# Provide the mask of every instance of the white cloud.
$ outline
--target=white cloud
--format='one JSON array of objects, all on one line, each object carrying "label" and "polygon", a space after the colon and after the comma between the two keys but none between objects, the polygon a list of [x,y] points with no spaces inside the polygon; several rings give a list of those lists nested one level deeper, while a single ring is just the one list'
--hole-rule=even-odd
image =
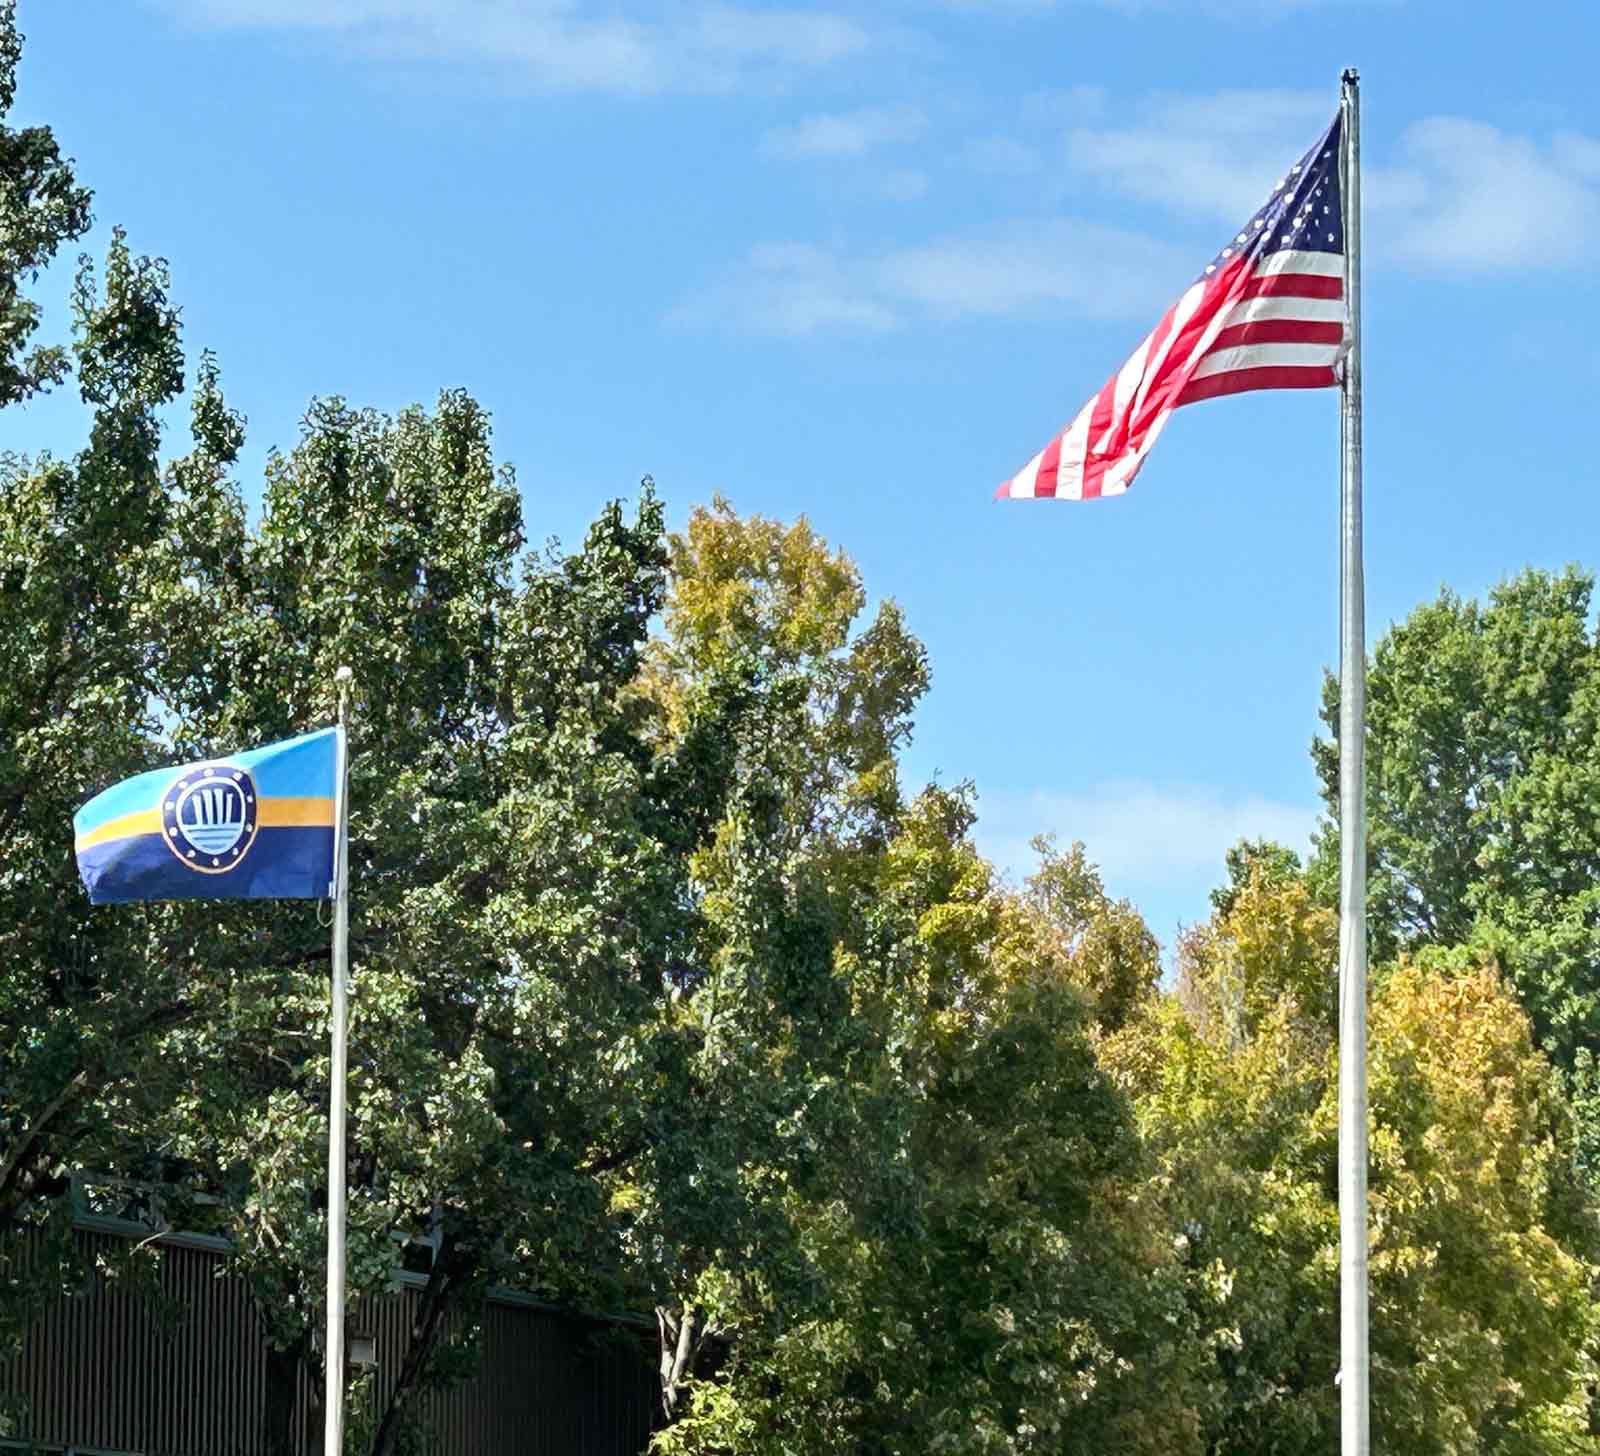
[{"label": "white cloud", "polygon": [[643,95],[672,89],[724,90],[773,72],[825,66],[862,53],[871,43],[864,27],[846,15],[811,9],[748,9],[730,5],[636,7],[629,18],[574,0],[151,0],[194,24],[222,28],[320,32],[371,53],[425,61],[474,63],[513,71],[538,88],[554,90],[600,90]]},{"label": "white cloud", "polygon": [[1573,133],[1560,133],[1553,140],[1552,149],[1556,163],[1569,174],[1595,182],[1600,182],[1600,141]]},{"label": "white cloud", "polygon": [[1319,815],[1314,807],[1200,786],[1178,786],[1134,781],[1103,784],[1083,793],[983,797],[975,836],[985,855],[1019,879],[1037,864],[1028,841],[1038,833],[1055,833],[1062,844],[1081,840],[1091,861],[1099,865],[1108,886],[1116,895],[1155,899],[1186,893],[1203,897],[1204,889],[1222,880],[1225,851],[1243,838],[1270,838],[1305,854]]},{"label": "white cloud", "polygon": [[919,136],[926,127],[926,116],[916,107],[903,105],[810,116],[792,126],[769,131],[762,144],[770,154],[796,160],[823,158],[858,157],[879,146],[907,142]]},{"label": "white cloud", "polygon": [[1312,8],[1334,5],[1347,7],[1354,3],[1383,4],[1386,0],[943,0],[944,9],[1006,15],[1044,14],[1071,7],[1094,7],[1115,10],[1131,16],[1196,13],[1228,20],[1271,20]]},{"label": "white cloud", "polygon": [[824,331],[881,332],[895,327],[899,320],[891,305],[863,286],[850,265],[829,250],[800,242],[757,245],[734,275],[677,306],[668,315],[669,322],[690,326],[726,327],[741,331],[801,337]]},{"label": "white cloud", "polygon": [[704,8],[695,15],[687,32],[707,49],[736,59],[755,58],[796,65],[811,66],[825,65],[849,57],[866,48],[868,41],[866,30],[855,20],[839,14],[803,8],[754,10],[724,5]]},{"label": "white cloud", "polygon": [[882,194],[891,201],[900,202],[914,201],[928,193],[929,181],[925,173],[911,169],[903,169],[892,172],[882,180]]},{"label": "white cloud", "polygon": [[1213,218],[1232,226],[1248,217],[1262,203],[1275,181],[1333,118],[1334,106],[1329,96],[1318,92],[1259,90],[1225,92],[1207,96],[1156,96],[1128,109],[1140,117],[1135,125],[1118,128],[1073,128],[1066,134],[1067,158],[1074,170],[1099,178],[1119,193],[1187,215]]},{"label": "white cloud", "polygon": [[[1392,150],[1369,135],[1364,166],[1364,247],[1374,261],[1393,261],[1415,270],[1450,272],[1569,266],[1594,257],[1600,228],[1600,142],[1579,134],[1561,133],[1547,144],[1479,121],[1456,117],[1430,117],[1407,127]],[[1078,173],[1097,178],[1117,193],[1176,212],[1235,226],[1262,203],[1274,180],[1332,116],[1331,99],[1322,93],[1262,90],[1191,97],[1155,97],[1137,107],[1141,119],[1131,127],[1072,127],[1065,136],[1068,162]]]},{"label": "white cloud", "polygon": [[953,320],[1052,312],[1095,318],[1142,317],[1176,295],[1187,281],[1193,262],[1183,251],[1130,232],[1078,221],[1021,222],[984,235],[938,239],[922,245],[859,256],[807,244],[764,245],[755,249],[729,277],[679,306],[670,316],[673,322],[797,336],[835,329],[882,331],[922,319]]},{"label": "white cloud", "polygon": [[881,288],[940,317],[1010,315],[1055,305],[1079,317],[1108,318],[1136,317],[1160,306],[1182,290],[1193,267],[1182,251],[1135,233],[1078,221],[1064,220],[1042,223],[1024,221],[995,236],[945,239],[885,256],[875,270]]},{"label": "white cloud", "polygon": [[965,147],[962,155],[966,164],[977,171],[1000,176],[1022,176],[1039,171],[1044,164],[1038,150],[1014,138],[997,136],[970,141]]},{"label": "white cloud", "polygon": [[1363,241],[1375,253],[1421,269],[1465,271],[1572,266],[1595,256],[1600,217],[1600,142],[1567,133],[1548,146],[1480,122],[1454,117],[1433,117],[1409,127],[1401,140],[1401,164],[1364,173],[1364,211],[1371,220]]}]

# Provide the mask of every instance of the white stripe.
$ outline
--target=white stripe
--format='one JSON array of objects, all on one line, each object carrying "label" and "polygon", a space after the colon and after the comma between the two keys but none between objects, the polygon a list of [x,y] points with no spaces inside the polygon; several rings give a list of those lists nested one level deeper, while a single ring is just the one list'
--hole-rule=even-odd
[{"label": "white stripe", "polygon": [[1103,452],[1109,441],[1111,433],[1125,417],[1132,394],[1147,379],[1146,364],[1153,335],[1143,341],[1121,368],[1115,378],[1110,420],[1105,431],[1095,445],[1097,452]]},{"label": "white stripe", "polygon": [[1190,378],[1197,379],[1247,368],[1299,366],[1303,367],[1330,366],[1340,357],[1342,345],[1338,343],[1323,344],[1273,343],[1241,346],[1216,351],[1202,361]]},{"label": "white stripe", "polygon": [[1286,249],[1265,255],[1253,268],[1255,276],[1268,276],[1280,274],[1302,274],[1343,279],[1345,275],[1345,260],[1342,254],[1290,249]]},{"label": "white stripe", "polygon": [[1144,409],[1149,391],[1165,367],[1174,344],[1206,295],[1206,284],[1198,281],[1183,294],[1175,307],[1172,325],[1158,355],[1149,362],[1132,405],[1132,413],[1138,414]]},{"label": "white stripe", "polygon": [[1344,323],[1348,317],[1344,299],[1320,299],[1274,296],[1249,298],[1239,302],[1228,312],[1224,321],[1225,327],[1248,322],[1285,319],[1308,322]]},{"label": "white stripe", "polygon": [[1083,474],[1088,432],[1098,391],[1082,408],[1062,437],[1062,445],[1057,475],[1056,496],[1062,499],[1082,499]]},{"label": "white stripe", "polygon": [[1019,471],[1010,480],[1007,487],[1008,498],[1025,499],[1034,497],[1034,487],[1044,452],[1042,449]]},{"label": "white stripe", "polygon": [[1172,412],[1171,406],[1161,410],[1151,421],[1136,450],[1130,452],[1108,469],[1102,484],[1102,495],[1117,495],[1126,491],[1141,463],[1147,456],[1162,432]]}]

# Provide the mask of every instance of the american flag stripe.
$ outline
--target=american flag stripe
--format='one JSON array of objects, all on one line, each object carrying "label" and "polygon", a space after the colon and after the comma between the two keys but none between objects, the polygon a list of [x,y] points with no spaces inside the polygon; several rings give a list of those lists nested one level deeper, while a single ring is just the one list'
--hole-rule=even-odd
[{"label": "american flag stripe", "polygon": [[1264,366],[1241,369],[1192,381],[1183,389],[1177,403],[1181,405],[1253,390],[1330,387],[1338,383],[1338,372],[1331,366],[1320,367]]},{"label": "american flag stripe", "polygon": [[1228,313],[1227,324],[1282,319],[1295,319],[1335,323],[1342,327],[1347,315],[1342,297],[1333,299],[1317,299],[1286,297],[1252,297],[1241,301]]},{"label": "american flag stripe", "polygon": [[1266,343],[1227,348],[1215,347],[1207,352],[1191,373],[1190,380],[1194,381],[1215,375],[1263,367],[1331,367],[1337,360],[1340,350],[1340,340],[1336,339],[1331,343]]},{"label": "american flag stripe", "polygon": [[1314,275],[1299,275],[1288,273],[1279,273],[1254,279],[1245,285],[1240,296],[1244,298],[1265,297],[1295,297],[1307,299],[1343,299],[1343,279]]},{"label": "american flag stripe", "polygon": [[1241,346],[1272,344],[1324,344],[1341,345],[1345,326],[1338,322],[1324,322],[1294,318],[1279,318],[1229,324],[1222,329],[1205,364],[1197,371],[1197,375],[1208,372],[1210,363],[1221,353]]},{"label": "american flag stripe", "polygon": [[1184,404],[1257,389],[1316,388],[1334,386],[1347,340],[1342,218],[1338,178],[1339,126],[1338,120],[1274,191],[1272,198],[1161,318],[1154,330],[1063,430],[996,493],[998,498],[1092,498],[1122,493],[1130,486],[1173,410]]},{"label": "american flag stripe", "polygon": [[1260,279],[1282,274],[1292,274],[1307,278],[1320,276],[1336,280],[1342,285],[1345,273],[1344,257],[1342,251],[1332,252],[1316,249],[1281,248],[1257,260],[1252,271]]}]

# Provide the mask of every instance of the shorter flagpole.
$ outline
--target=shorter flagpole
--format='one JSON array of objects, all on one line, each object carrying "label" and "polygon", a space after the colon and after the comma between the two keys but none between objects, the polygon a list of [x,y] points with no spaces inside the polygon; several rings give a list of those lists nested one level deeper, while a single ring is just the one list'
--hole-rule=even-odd
[{"label": "shorter flagpole", "polygon": [[348,998],[348,733],[351,668],[342,665],[335,674],[338,696],[335,772],[334,878],[330,886],[333,902],[330,1038],[330,1109],[327,1207],[328,1233],[324,1408],[325,1456],[343,1456],[345,1373],[345,1301],[347,1172],[346,1125]]}]

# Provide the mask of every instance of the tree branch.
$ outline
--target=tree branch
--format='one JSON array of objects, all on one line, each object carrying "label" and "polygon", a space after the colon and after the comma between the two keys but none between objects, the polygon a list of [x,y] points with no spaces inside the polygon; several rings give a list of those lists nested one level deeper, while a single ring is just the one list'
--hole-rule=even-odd
[{"label": "tree branch", "polygon": [[24,1165],[37,1157],[44,1139],[53,1124],[89,1085],[88,1069],[79,1070],[46,1106],[37,1113],[0,1166],[0,1221],[11,1222],[10,1204],[21,1178]]}]

